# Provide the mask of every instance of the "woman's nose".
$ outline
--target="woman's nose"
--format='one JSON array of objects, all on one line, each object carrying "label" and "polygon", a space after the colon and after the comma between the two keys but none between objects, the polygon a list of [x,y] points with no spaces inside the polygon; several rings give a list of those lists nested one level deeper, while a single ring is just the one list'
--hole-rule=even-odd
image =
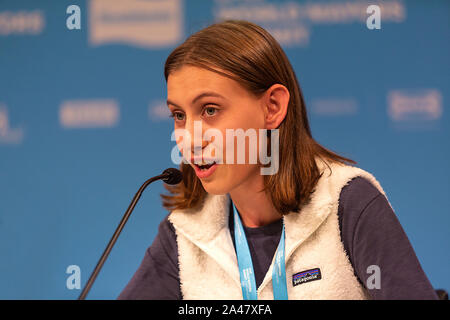
[{"label": "woman's nose", "polygon": [[201,157],[203,149],[207,146],[208,142],[203,140],[203,131],[201,137],[198,139],[193,138],[191,142],[191,151],[193,156],[196,157]]},{"label": "woman's nose", "polygon": [[189,121],[189,122],[186,127],[186,130],[188,130],[188,134],[190,138],[190,143],[192,156],[196,156],[198,157],[202,155],[202,150],[208,145],[208,141],[203,140],[204,134],[204,132],[206,128],[203,128],[202,121],[200,120],[196,120],[194,121]]}]

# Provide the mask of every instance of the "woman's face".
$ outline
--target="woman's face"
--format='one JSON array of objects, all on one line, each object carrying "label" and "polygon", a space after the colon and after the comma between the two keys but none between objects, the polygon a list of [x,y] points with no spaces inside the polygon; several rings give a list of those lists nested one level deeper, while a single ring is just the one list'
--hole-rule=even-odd
[{"label": "woman's face", "polygon": [[[234,157],[233,163],[227,160],[227,150],[229,154],[231,139],[227,139],[226,129],[240,129],[244,132],[251,128],[255,129],[259,141],[259,129],[265,128],[265,119],[262,99],[255,96],[235,81],[219,74],[202,68],[191,66],[185,66],[169,74],[167,82],[168,97],[167,102],[174,119],[174,129],[185,129],[191,136],[190,152],[183,150],[183,142],[177,139],[177,145],[185,158],[191,160],[191,165],[200,179],[205,190],[212,194],[225,194],[238,187],[247,187],[248,183],[260,177],[259,165],[249,160],[249,139],[245,138],[245,164],[237,158],[238,152],[238,138],[233,138],[234,145],[233,149]],[[222,155],[211,152],[212,144],[219,145],[215,137],[210,139],[201,139],[201,144],[197,141],[196,146],[201,146],[203,153],[194,153],[194,122],[198,128],[201,123],[201,137],[209,129],[217,129],[223,138],[223,148]],[[203,172],[192,160],[194,157],[203,159],[210,158],[206,150],[214,157],[222,158],[223,164],[216,164]],[[253,142],[252,147],[258,149],[257,144]]]}]

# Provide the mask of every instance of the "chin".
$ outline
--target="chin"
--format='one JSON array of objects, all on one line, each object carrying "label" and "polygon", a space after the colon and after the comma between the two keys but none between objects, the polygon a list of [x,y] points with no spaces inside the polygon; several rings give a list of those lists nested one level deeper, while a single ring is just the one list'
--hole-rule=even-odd
[{"label": "chin", "polygon": [[[236,166],[231,167],[227,166],[220,166],[211,176],[200,180],[204,189],[208,194],[217,195],[223,195],[229,193],[237,187],[241,185],[251,177],[254,172],[247,167],[241,166],[240,167]],[[257,166],[255,171],[259,170]],[[248,170],[241,170],[246,169]]]},{"label": "chin", "polygon": [[221,195],[229,193],[232,188],[227,178],[226,172],[225,168],[220,164],[213,173],[209,176],[205,178],[199,178],[200,181],[203,187],[208,194],[217,195]]},{"label": "chin", "polygon": [[208,182],[206,182],[202,181],[202,183],[203,187],[208,194],[219,195],[227,194],[229,192],[229,188],[228,187],[223,185],[220,183],[214,181]]}]

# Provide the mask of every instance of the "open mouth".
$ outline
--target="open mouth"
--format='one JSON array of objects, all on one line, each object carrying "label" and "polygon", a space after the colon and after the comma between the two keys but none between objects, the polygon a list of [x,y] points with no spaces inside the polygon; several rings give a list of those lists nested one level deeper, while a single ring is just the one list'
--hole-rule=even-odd
[{"label": "open mouth", "polygon": [[217,167],[217,163],[216,162],[212,162],[207,164],[206,163],[201,165],[197,164],[194,165],[195,172],[197,176],[197,177],[202,179],[207,178],[212,175],[215,171]]},{"label": "open mouth", "polygon": [[213,163],[202,165],[197,165],[196,163],[196,167],[200,169],[201,171],[205,171],[212,167],[215,163],[216,162],[211,162]]}]

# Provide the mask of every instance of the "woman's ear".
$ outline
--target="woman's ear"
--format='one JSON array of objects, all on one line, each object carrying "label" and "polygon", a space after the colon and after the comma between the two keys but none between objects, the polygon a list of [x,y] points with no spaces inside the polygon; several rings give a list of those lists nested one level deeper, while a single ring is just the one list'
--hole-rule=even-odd
[{"label": "woman's ear", "polygon": [[275,84],[265,91],[264,100],[265,121],[266,129],[275,129],[279,127],[279,126],[286,116],[290,96],[289,92],[286,87],[280,84]]}]

